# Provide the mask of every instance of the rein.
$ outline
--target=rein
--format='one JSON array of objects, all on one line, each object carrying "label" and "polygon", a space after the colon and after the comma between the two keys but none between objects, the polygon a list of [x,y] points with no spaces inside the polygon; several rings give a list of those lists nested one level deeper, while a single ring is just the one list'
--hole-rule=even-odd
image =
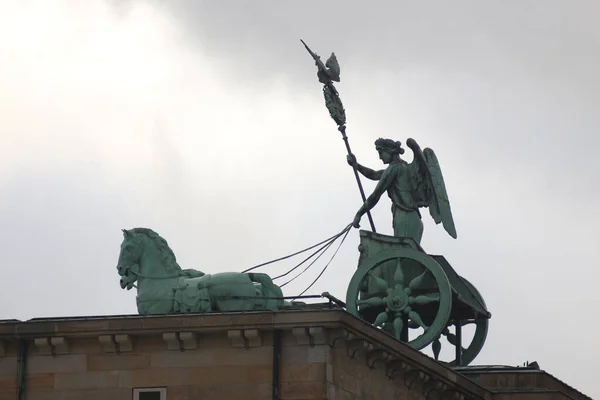
[{"label": "rein", "polygon": [[[160,277],[155,277],[143,274],[140,273],[135,271],[131,268],[129,268],[129,272],[133,275],[134,275],[138,278],[154,279],[158,280],[167,279],[178,278],[182,276],[179,274],[175,275],[171,275]],[[130,286],[137,289],[139,287],[134,283]]]},{"label": "rein", "polygon": [[163,276],[159,277],[142,274],[138,272],[137,272],[130,268],[130,273],[138,277],[139,278],[154,279],[158,280],[162,279],[166,279],[177,278],[181,276],[179,273],[172,275]]},{"label": "rein", "polygon": [[152,276],[143,274],[139,272],[139,268],[140,268],[138,263],[135,263],[133,266],[128,268],[128,272],[134,275],[138,278],[156,279],[157,280],[166,279],[177,278],[181,276],[183,276],[178,272],[175,274],[163,276],[157,277],[159,276]]}]

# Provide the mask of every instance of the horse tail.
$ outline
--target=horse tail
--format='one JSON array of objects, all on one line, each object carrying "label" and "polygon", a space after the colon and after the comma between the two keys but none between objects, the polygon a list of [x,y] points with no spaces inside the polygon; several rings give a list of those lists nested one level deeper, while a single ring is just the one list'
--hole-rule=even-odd
[{"label": "horse tail", "polygon": [[280,287],[274,284],[270,276],[264,273],[248,273],[250,280],[254,282],[260,283],[262,287],[264,297],[276,297],[281,298],[283,297],[283,293]]}]

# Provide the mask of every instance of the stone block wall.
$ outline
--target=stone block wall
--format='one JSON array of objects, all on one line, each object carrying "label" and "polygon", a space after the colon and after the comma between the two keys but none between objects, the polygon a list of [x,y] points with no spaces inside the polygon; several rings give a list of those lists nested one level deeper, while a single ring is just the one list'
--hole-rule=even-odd
[{"label": "stone block wall", "polygon": [[[167,387],[167,400],[225,400],[265,400],[273,398],[273,331],[232,330],[190,335],[184,340],[186,333],[177,332],[149,335],[100,335],[92,337],[60,338],[61,347],[47,345],[50,341],[38,340],[30,341],[26,378],[26,399],[31,400],[132,400],[134,388]],[[281,400],[312,400],[405,399],[418,400],[425,399],[423,377],[394,372],[385,358],[378,358],[381,352],[372,348],[356,348],[340,339],[333,345],[324,334],[311,336],[306,328],[282,330],[279,377]],[[17,345],[9,346],[7,355],[0,358],[0,400],[17,398]]]},{"label": "stone block wall", "polygon": [[327,366],[327,376],[326,374],[328,400],[370,400],[393,399],[420,400],[425,398],[422,392],[422,384],[418,381],[409,382],[413,385],[405,385],[400,375],[391,380],[386,373],[386,365],[382,361],[374,360],[367,360],[366,355],[359,352],[352,357],[348,355],[348,348],[340,346],[331,350]]},{"label": "stone block wall", "polygon": [[17,354],[15,349],[9,347],[8,348],[4,342],[2,352],[0,355],[0,400],[15,400],[17,397]]},{"label": "stone block wall", "polygon": [[[137,316],[0,322],[0,400],[17,399],[20,340],[28,343],[25,396],[26,400],[133,400],[133,388],[167,387],[167,400],[268,400],[380,400],[387,399],[422,400],[556,400],[566,398],[589,399],[542,371],[526,374],[522,372],[494,374],[487,370],[458,373],[343,311],[290,312],[141,317]],[[277,331],[280,335],[278,397],[274,397],[274,339]]]},{"label": "stone block wall", "polygon": [[[27,363],[26,392],[28,400],[69,400],[73,399],[94,400],[132,400],[133,388],[154,387],[168,387],[168,400],[209,399],[272,399],[273,359],[272,332],[261,333],[258,341],[246,347],[227,337],[226,332],[196,337],[195,344],[188,342],[189,349],[168,349],[169,343],[161,335],[131,337],[129,347],[117,352],[117,348],[107,349],[97,338],[83,338],[70,340],[67,354],[51,354],[36,346],[31,345]],[[290,331],[283,338],[281,353],[280,388],[281,399],[326,399],[325,377],[328,346],[298,347]],[[11,348],[9,354],[0,358],[0,400],[16,398],[17,382],[17,346]]]},{"label": "stone block wall", "polygon": [[466,369],[463,374],[487,389],[495,392],[494,400],[513,400],[517,399],[530,400],[555,400],[570,399],[585,400],[590,398],[544,371],[522,367],[523,368],[491,368],[481,371],[474,367],[472,371]]}]

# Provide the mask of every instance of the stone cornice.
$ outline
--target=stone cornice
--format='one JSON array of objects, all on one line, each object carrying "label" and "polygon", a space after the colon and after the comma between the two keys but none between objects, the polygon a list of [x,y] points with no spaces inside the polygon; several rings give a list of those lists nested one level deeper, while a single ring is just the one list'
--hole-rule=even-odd
[{"label": "stone cornice", "polygon": [[543,378],[544,383],[541,383],[540,388],[522,388],[518,387],[502,388],[488,388],[493,393],[536,393],[540,392],[549,393],[557,392],[573,399],[585,399],[592,400],[590,397],[571,386],[544,370],[538,369],[533,369],[525,367],[508,367],[480,366],[478,367],[462,367],[458,369],[458,372],[468,377],[479,377],[483,375],[505,375],[512,374],[521,376],[530,375],[541,375],[541,379],[537,377],[535,380],[539,385]]},{"label": "stone cornice", "polygon": [[[225,333],[234,347],[253,347],[262,345],[262,333],[277,329],[291,332],[296,338],[297,344],[310,346],[326,344],[334,348],[343,341],[349,358],[357,362],[365,362],[371,369],[381,365],[381,373],[386,374],[389,379],[398,380],[411,389],[417,381],[427,397],[433,399],[492,399],[492,393],[464,376],[448,368],[422,353],[418,352],[365,322],[342,310],[319,310],[311,311],[255,312],[212,314],[196,314],[149,316],[118,316],[39,319],[22,322],[10,321],[0,323],[0,341],[8,342],[20,339],[29,339],[44,347],[45,351],[55,354],[69,350],[65,344],[74,339],[88,337],[97,337],[107,352],[120,352],[131,351],[131,338],[138,336],[159,335],[164,339],[166,349],[196,348],[196,335],[217,334]],[[62,349],[53,345],[62,344]]]}]

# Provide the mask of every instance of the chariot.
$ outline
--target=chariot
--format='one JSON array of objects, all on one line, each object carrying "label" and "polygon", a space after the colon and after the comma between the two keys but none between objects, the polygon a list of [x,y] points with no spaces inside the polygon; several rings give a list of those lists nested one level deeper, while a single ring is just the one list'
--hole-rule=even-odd
[{"label": "chariot", "polygon": [[[365,320],[418,350],[431,346],[435,358],[439,359],[442,335],[455,349],[455,358],[447,364],[455,366],[467,365],[478,355],[484,344],[487,334],[489,320],[491,316],[481,295],[469,281],[459,275],[443,256],[427,254],[413,239],[388,236],[368,231],[360,230],[360,255],[357,269],[350,281],[346,297],[346,308],[348,312]],[[467,347],[463,346],[462,328],[467,325],[473,325],[475,329],[471,340]]]}]

